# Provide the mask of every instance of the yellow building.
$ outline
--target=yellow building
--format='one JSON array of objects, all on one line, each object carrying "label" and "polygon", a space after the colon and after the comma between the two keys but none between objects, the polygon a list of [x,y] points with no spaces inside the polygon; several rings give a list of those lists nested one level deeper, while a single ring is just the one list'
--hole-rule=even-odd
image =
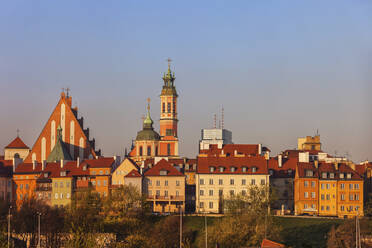
[{"label": "yellow building", "polygon": [[127,157],[121,162],[121,164],[117,167],[116,167],[112,173],[112,185],[125,185],[125,176],[130,172],[133,170],[138,170],[137,166],[134,161]]},{"label": "yellow building", "polygon": [[298,150],[310,150],[321,151],[321,148],[320,135],[315,135],[317,136],[309,136],[302,138],[298,138]]},{"label": "yellow building", "polygon": [[52,190],[51,205],[57,207],[63,207],[71,203],[72,189],[72,177],[66,177],[66,171],[61,170],[59,175],[55,175],[59,177],[52,178]]},{"label": "yellow building", "polygon": [[319,206],[319,210],[318,214],[321,216],[337,216],[337,179],[338,177],[336,169],[333,164],[322,163],[319,167]]},{"label": "yellow building", "polygon": [[154,212],[158,212],[162,213],[167,212],[179,212],[181,207],[183,213],[185,209],[185,176],[167,161],[163,159],[153,167],[146,171],[144,175],[144,184],[143,186],[144,192],[147,196],[147,199],[150,203]]}]

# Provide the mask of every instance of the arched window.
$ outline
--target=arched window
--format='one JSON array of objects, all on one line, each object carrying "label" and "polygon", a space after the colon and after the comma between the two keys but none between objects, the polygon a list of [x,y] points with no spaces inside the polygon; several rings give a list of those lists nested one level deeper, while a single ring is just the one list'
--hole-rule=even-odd
[{"label": "arched window", "polygon": [[16,159],[20,158],[20,156],[17,152],[16,154],[15,152],[14,157]]},{"label": "arched window", "polygon": [[174,100],[173,105],[173,113],[176,113],[176,102]]},{"label": "arched window", "polygon": [[142,156],[143,154],[143,148],[144,147],[140,146],[139,151],[139,155]]},{"label": "arched window", "polygon": [[151,146],[147,146],[147,155],[150,156],[151,156]]},{"label": "arched window", "polygon": [[162,108],[162,112],[165,113],[166,109],[165,107],[165,103],[163,101]]},{"label": "arched window", "polygon": [[167,108],[169,114],[170,112],[171,114],[171,104],[172,103],[168,102],[168,110]]},{"label": "arched window", "polygon": [[155,152],[155,156],[159,155],[158,154],[158,147],[156,145]]},{"label": "arched window", "polygon": [[167,154],[168,156],[171,155],[171,144],[167,144]]}]

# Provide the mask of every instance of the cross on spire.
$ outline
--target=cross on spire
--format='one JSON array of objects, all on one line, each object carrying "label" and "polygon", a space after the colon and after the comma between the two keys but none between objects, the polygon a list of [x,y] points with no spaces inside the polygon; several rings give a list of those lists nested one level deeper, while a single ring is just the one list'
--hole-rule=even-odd
[{"label": "cross on spire", "polygon": [[66,94],[67,98],[69,97],[69,93],[70,89],[68,86],[65,90],[66,90]]},{"label": "cross on spire", "polygon": [[168,57],[167,61],[168,63],[168,68],[170,68],[170,65],[172,61],[172,59]]},{"label": "cross on spire", "polygon": [[150,103],[151,99],[149,98],[147,98],[148,106],[147,105],[147,110],[150,111]]}]

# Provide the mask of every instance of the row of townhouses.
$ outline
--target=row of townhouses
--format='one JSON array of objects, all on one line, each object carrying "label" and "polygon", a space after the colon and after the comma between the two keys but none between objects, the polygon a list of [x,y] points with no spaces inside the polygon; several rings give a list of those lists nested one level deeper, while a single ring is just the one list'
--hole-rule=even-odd
[{"label": "row of townhouses", "polygon": [[275,193],[275,200],[272,207],[279,214],[312,215],[345,217],[359,215],[363,215],[363,205],[372,191],[372,163],[367,161],[357,164],[345,158],[333,156],[323,151],[319,135],[303,137],[298,139],[297,149],[284,151],[272,157],[269,148],[260,144],[233,144],[232,132],[223,128],[223,118],[221,128],[216,128],[216,121],[213,129],[202,129],[198,155],[194,158],[183,158],[179,155],[178,118],[178,95],[175,85],[175,75],[168,64],[168,70],[163,76],[163,83],[160,96],[160,132],[155,131],[150,113],[150,99],[148,99],[146,116],[143,120],[143,125],[133,141],[129,152],[125,149],[125,156],[104,157],[96,147],[95,139],[91,137],[89,128],[84,128],[84,118],[79,115],[78,108],[72,106],[72,98],[68,92],[63,91],[57,104],[31,149],[17,136],[4,150],[4,155],[0,157],[0,199],[15,202],[18,206],[26,199],[35,198],[53,206],[64,207],[70,204],[72,199],[78,192],[89,189],[96,192],[102,197],[109,197],[111,192],[122,185],[133,185],[147,198],[154,212],[176,212],[181,210],[190,213],[225,213],[226,203],[232,196],[249,194],[249,187],[264,187]]}]

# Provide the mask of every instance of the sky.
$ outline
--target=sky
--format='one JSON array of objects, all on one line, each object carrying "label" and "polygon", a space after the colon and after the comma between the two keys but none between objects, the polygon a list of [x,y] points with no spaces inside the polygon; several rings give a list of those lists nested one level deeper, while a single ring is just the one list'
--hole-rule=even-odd
[{"label": "sky", "polygon": [[122,155],[142,127],[141,118],[146,112],[146,98],[151,97],[151,115],[158,130],[162,73],[167,70],[167,57],[171,58],[176,77],[175,83],[179,96],[179,124],[180,156],[196,157],[201,129],[213,127],[214,114],[219,115],[224,106],[224,127],[232,131],[234,143],[254,144],[259,143],[269,147],[274,155],[286,149],[297,148],[297,138],[315,134],[318,130],[325,151],[333,155],[347,155],[356,162],[372,158],[372,2],[367,0],[343,1],[140,1],[110,1],[92,0],[86,1],[10,0],[0,2],[0,147],[5,147],[16,135],[19,128],[21,137],[31,148],[60,98],[61,87],[70,87],[74,105],[78,106],[85,123],[105,156]]}]

